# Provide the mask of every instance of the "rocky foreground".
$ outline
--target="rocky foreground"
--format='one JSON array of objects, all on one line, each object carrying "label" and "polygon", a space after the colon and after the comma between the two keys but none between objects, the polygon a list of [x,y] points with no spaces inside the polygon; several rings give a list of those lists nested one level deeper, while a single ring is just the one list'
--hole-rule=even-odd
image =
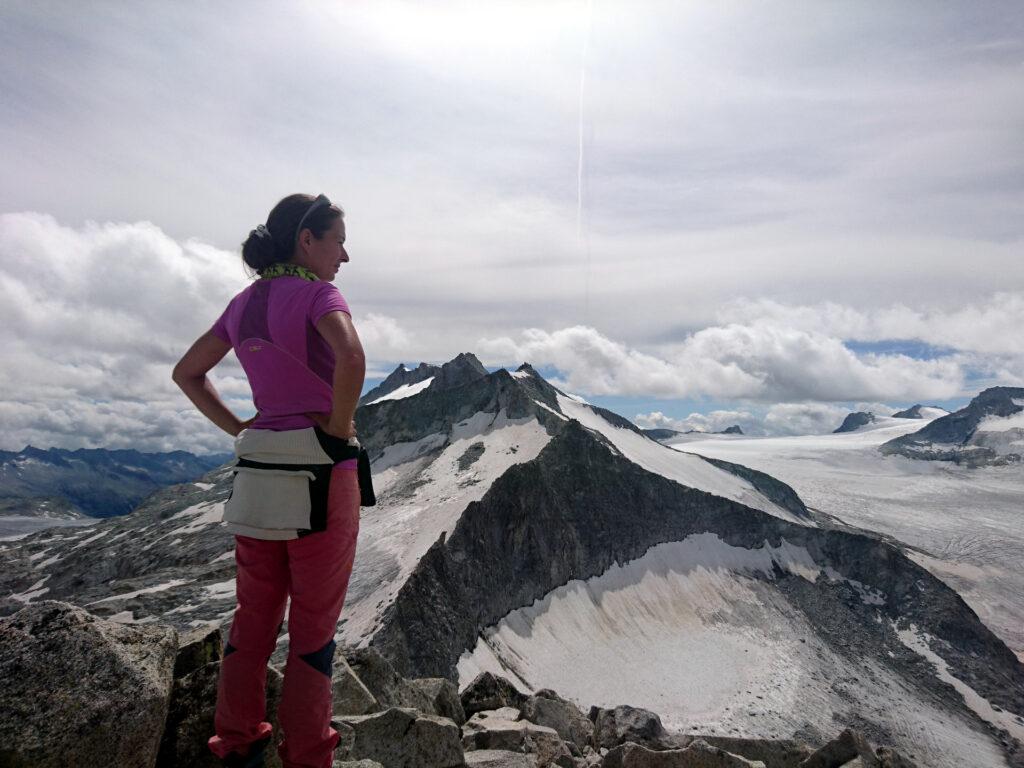
[{"label": "rocky foreground", "polygon": [[[622,704],[613,708],[590,707],[588,713],[548,688],[527,696],[505,679],[484,671],[461,692],[446,678],[404,679],[376,650],[350,648],[336,654],[334,666],[335,728],[342,734],[333,765],[366,768],[453,768],[460,765],[494,768],[720,768],[823,768],[845,766],[896,768],[914,767],[913,755],[904,756],[885,746],[875,748],[856,732],[848,729],[827,744],[808,745],[791,740],[742,739],[709,735],[667,733],[656,713]],[[6,682],[0,692],[0,767],[156,768],[217,766],[218,761],[205,747],[212,730],[222,646],[220,630],[208,627],[181,634],[167,625],[127,625],[96,617],[81,608],[58,601],[43,601],[24,606],[11,602],[0,607],[0,676]],[[282,673],[271,665],[267,689],[268,718],[274,725]],[[279,766],[277,755],[270,750],[266,765]]]}]

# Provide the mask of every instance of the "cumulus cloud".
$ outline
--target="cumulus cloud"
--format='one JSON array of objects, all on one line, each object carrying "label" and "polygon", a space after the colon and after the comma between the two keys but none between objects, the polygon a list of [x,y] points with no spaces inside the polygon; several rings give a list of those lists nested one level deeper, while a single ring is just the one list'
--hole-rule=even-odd
[{"label": "cumulus cloud", "polygon": [[764,322],[795,329],[819,332],[847,340],[875,341],[888,340],[918,340],[937,347],[998,356],[1024,356],[1024,291],[999,291],[981,301],[969,301],[952,308],[912,308],[899,303],[869,311],[832,302],[825,302],[812,305],[787,305],[770,299],[736,300],[728,303],[718,313],[719,322],[746,324]]},{"label": "cumulus cloud", "polygon": [[897,354],[855,354],[839,340],[823,334],[765,323],[706,328],[688,336],[681,344],[665,345],[663,357],[642,352],[607,338],[593,328],[578,326],[550,332],[535,328],[525,330],[518,340],[508,337],[482,339],[477,346],[491,359],[504,364],[520,360],[557,367],[568,387],[585,394],[691,398],[705,396],[771,401],[893,399],[898,400],[948,398],[959,393],[965,375],[957,361],[948,359],[920,360]]},{"label": "cumulus cloud", "polygon": [[761,420],[749,412],[738,410],[714,410],[704,414],[695,412],[684,418],[678,419],[667,416],[659,411],[635,415],[634,422],[639,426],[646,428],[665,428],[683,432],[692,431],[709,432],[720,432],[734,425],[739,425],[745,434],[759,434],[761,429]]},{"label": "cumulus cloud", "polygon": [[[17,450],[29,443],[43,447],[129,447],[153,451],[183,449],[195,452],[231,450],[231,438],[204,419],[170,379],[172,368],[190,344],[211,326],[233,295],[244,287],[239,256],[190,239],[180,243],[149,222],[89,224],[77,229],[60,225],[50,216],[30,213],[0,215],[0,288],[6,300],[0,304],[0,323],[10,334],[0,353],[0,432],[4,449]],[[253,413],[250,387],[234,354],[229,354],[209,375],[227,405],[243,418]],[[399,324],[389,316],[370,312],[356,324],[371,353],[407,352],[412,341]]]}]

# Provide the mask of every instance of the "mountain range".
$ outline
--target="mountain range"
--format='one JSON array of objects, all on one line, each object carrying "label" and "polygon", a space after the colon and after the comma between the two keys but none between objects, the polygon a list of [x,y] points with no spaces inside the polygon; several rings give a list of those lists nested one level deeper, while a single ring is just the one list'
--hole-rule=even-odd
[{"label": "mountain range", "polygon": [[[924,567],[898,539],[851,525],[830,511],[806,504],[790,484],[735,461],[697,455],[703,438],[739,444],[737,437],[690,436],[694,444],[663,446],[618,414],[587,403],[552,386],[529,365],[489,372],[466,352],[441,366],[401,367],[365,398],[355,417],[359,438],[371,453],[378,505],[361,510],[358,551],[337,638],[344,652],[378,651],[405,677],[444,677],[463,688],[484,671],[502,675],[526,694],[549,688],[574,701],[606,707],[626,703],[659,712],[668,730],[822,743],[840,727],[855,727],[877,743],[892,744],[927,766],[1024,766],[1024,664],[953,588]],[[86,529],[51,529],[0,546],[0,594],[7,594],[4,612],[38,599],[64,599],[103,617],[131,623],[167,623],[184,630],[211,623],[226,629],[234,609],[233,539],[221,528],[222,505],[230,490],[232,468],[225,465],[190,483],[157,490],[129,515],[102,520]],[[288,650],[285,631],[272,660],[280,664]]]},{"label": "mountain range", "polygon": [[198,456],[184,451],[149,453],[128,449],[40,449],[30,445],[19,451],[0,451],[0,536],[23,533],[52,525],[88,523],[90,518],[103,518],[126,514],[135,508],[145,497],[158,488],[191,480],[232,459],[229,453]]}]

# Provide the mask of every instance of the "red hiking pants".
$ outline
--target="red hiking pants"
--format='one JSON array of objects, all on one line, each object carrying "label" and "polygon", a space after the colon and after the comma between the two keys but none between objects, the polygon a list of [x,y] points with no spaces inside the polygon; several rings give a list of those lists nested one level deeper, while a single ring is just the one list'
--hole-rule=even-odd
[{"label": "red hiking pants", "polygon": [[220,671],[215,719],[215,735],[207,742],[212,752],[223,758],[233,751],[245,756],[251,744],[271,736],[273,727],[266,721],[265,692],[267,662],[275,649],[287,597],[291,598],[288,620],[289,648],[277,718],[285,739],[277,746],[284,768],[330,768],[339,736],[330,724],[332,712],[332,663],[335,647],[334,636],[353,567],[359,524],[360,495],[356,470],[335,466],[331,475],[326,530],[287,541],[271,541],[236,535],[236,608]]}]

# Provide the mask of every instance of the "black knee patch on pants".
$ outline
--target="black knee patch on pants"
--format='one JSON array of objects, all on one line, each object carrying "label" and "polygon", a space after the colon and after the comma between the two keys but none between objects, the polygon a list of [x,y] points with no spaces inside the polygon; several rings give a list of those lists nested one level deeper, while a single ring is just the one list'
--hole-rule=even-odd
[{"label": "black knee patch on pants", "polygon": [[336,647],[336,643],[333,639],[320,649],[310,653],[298,656],[315,669],[328,677],[332,677],[332,673],[333,659]]},{"label": "black knee patch on pants", "polygon": [[237,649],[228,642],[227,642],[224,647],[223,653],[223,657],[227,658],[226,657],[237,650]]}]

